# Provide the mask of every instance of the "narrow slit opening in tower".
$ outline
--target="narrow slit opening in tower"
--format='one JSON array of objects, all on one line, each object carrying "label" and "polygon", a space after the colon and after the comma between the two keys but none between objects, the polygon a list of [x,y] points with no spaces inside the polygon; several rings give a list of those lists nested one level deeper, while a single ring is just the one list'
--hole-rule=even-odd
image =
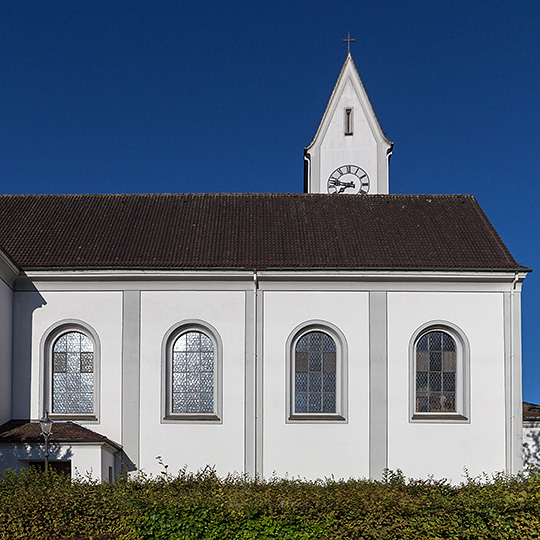
[{"label": "narrow slit opening in tower", "polygon": [[351,108],[346,108],[345,111],[345,127],[344,134],[347,135],[353,135],[353,109]]}]

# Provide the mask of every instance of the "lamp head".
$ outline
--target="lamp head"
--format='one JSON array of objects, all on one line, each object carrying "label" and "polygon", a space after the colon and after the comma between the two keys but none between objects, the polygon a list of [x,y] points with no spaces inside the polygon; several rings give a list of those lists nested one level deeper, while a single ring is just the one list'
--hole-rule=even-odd
[{"label": "lamp head", "polygon": [[43,418],[39,420],[41,429],[43,436],[47,437],[51,435],[53,422],[48,416],[48,411],[45,411]]}]

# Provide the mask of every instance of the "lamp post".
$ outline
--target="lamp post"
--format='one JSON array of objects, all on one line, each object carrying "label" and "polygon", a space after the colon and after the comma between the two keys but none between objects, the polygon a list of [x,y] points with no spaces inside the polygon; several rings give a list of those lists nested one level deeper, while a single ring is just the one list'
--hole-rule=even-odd
[{"label": "lamp post", "polygon": [[52,432],[52,428],[53,422],[48,416],[48,411],[46,411],[43,417],[40,421],[40,425],[41,429],[45,442],[45,472],[48,473],[49,459],[49,438]]}]

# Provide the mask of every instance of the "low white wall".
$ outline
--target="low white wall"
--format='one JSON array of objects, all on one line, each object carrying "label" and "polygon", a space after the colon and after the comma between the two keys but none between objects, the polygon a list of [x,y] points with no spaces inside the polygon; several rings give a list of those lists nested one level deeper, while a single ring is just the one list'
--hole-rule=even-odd
[{"label": "low white wall", "polygon": [[103,466],[102,461],[102,449],[101,445],[73,445],[69,448],[72,452],[72,477],[81,477],[85,479],[101,481],[106,480],[107,476],[104,478],[102,475]]},{"label": "low white wall", "polygon": [[[91,480],[104,481],[108,480],[108,465],[114,465],[114,457],[108,450],[104,450],[101,444],[92,445],[82,444],[58,444],[51,442],[49,449],[49,461],[71,461],[71,476]],[[0,444],[0,469],[10,469],[18,470],[28,467],[30,461],[44,461],[44,444],[11,443],[13,444]]]},{"label": "low white wall", "polygon": [[117,470],[116,459],[116,452],[112,448],[107,445],[103,445],[101,449],[101,480],[106,482],[109,481],[115,481],[118,477],[120,471]]}]

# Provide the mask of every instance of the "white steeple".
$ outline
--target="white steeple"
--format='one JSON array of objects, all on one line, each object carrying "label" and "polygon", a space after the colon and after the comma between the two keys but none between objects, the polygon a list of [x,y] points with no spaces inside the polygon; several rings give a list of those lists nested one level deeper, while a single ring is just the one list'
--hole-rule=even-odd
[{"label": "white steeple", "polygon": [[388,177],[389,162],[393,144],[384,134],[376,116],[352,58],[349,52],[332,93],[320,124],[314,138],[305,151],[304,191],[308,193],[352,193],[389,194]]}]

